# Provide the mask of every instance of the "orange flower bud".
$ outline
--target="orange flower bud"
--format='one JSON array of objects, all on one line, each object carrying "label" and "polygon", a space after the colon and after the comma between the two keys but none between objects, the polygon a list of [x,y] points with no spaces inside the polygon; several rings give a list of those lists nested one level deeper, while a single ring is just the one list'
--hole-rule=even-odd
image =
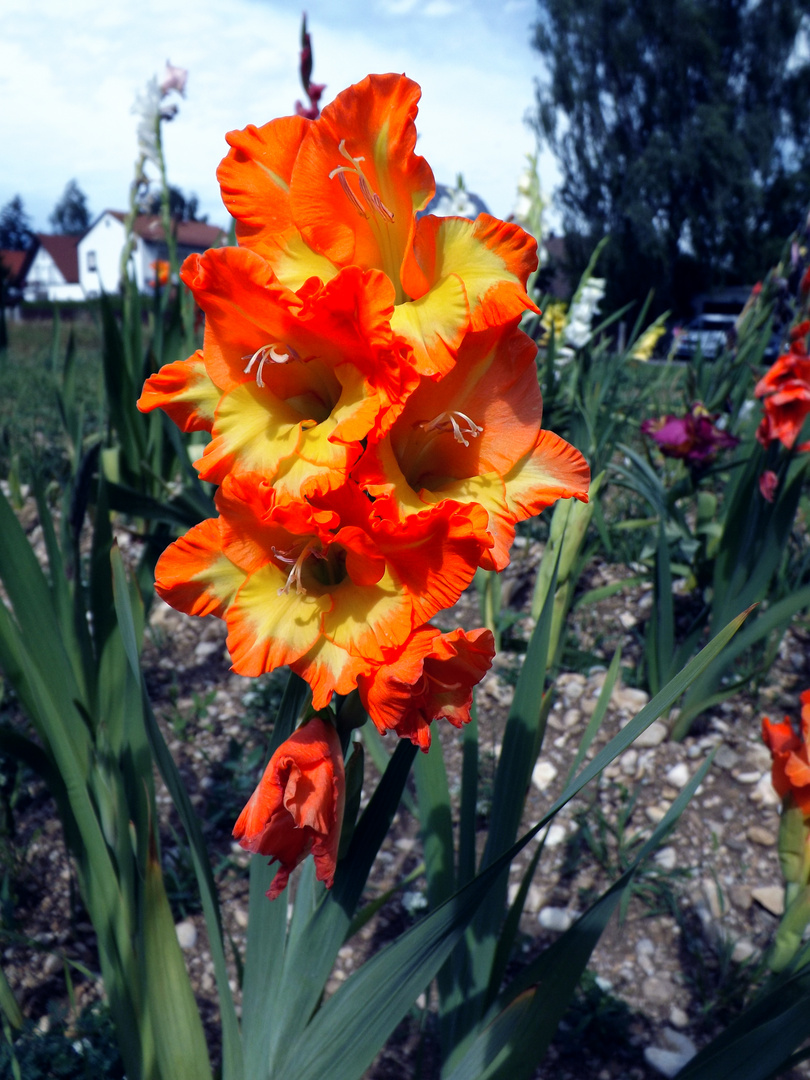
[{"label": "orange flower bud", "polygon": [[280,866],[267,894],[272,901],[285,889],[290,873],[312,852],[317,876],[330,889],[333,883],[344,808],[345,790],[343,755],[335,728],[316,716],[292,734],[274,753],[259,784],[235,824],[233,834],[245,850],[271,857],[271,862],[278,861]]}]

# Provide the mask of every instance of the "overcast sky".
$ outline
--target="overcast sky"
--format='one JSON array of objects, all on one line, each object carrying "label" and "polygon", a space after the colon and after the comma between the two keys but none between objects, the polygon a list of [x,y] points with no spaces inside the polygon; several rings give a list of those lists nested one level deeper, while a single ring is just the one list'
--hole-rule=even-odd
[{"label": "overcast sky", "polygon": [[[227,223],[214,174],[225,149],[224,132],[292,112],[295,100],[303,96],[297,76],[301,7],[281,0],[77,0],[0,0],[0,207],[19,192],[37,230],[48,231],[47,219],[69,179],[75,178],[88,197],[91,213],[124,208],[137,150],[132,105],[139,90],[153,74],[161,74],[166,60],[189,70],[187,93],[176,119],[163,127],[170,182],[198,195],[201,209],[215,223]],[[496,216],[506,216],[514,207],[517,180],[536,139],[524,119],[532,107],[540,57],[529,47],[535,0],[311,0],[306,4],[315,60],[313,80],[328,84],[321,105],[370,72],[402,71],[421,84],[423,93],[418,120],[419,152],[427,158],[439,182],[452,184],[460,171],[468,188],[481,196]],[[547,196],[557,177],[547,154],[540,165]]]}]

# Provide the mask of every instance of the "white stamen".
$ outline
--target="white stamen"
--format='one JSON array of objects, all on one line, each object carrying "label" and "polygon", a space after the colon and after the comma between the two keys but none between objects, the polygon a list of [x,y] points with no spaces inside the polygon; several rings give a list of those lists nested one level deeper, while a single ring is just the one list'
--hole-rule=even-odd
[{"label": "white stamen", "polygon": [[427,677],[438,686],[444,690],[449,691],[459,689],[463,686],[461,682],[449,683],[444,682],[433,675],[428,675]]},{"label": "white stamen", "polygon": [[325,553],[315,548],[316,540],[311,538],[305,545],[297,557],[280,551],[274,547],[271,548],[274,556],[280,561],[291,566],[285,585],[277,589],[277,595],[287,595],[294,585],[297,595],[306,595],[306,590],[302,584],[301,577],[304,563],[307,557],[311,555],[316,558],[326,559]]},{"label": "white stamen", "polygon": [[[441,413],[430,422],[423,422],[417,425],[427,431],[447,432],[452,431],[454,439],[466,447],[470,445],[466,437],[475,438],[485,430],[478,425],[468,416],[462,412],[454,410]],[[459,417],[462,423],[455,418]]]},{"label": "white stamen", "polygon": [[[256,383],[259,388],[264,388],[264,383],[262,375],[265,364],[271,362],[277,364],[286,364],[296,357],[294,351],[287,346],[282,346],[278,342],[260,347],[251,357],[243,356],[243,359],[247,359],[248,363],[244,370],[246,374],[251,372],[254,365],[258,361],[256,373]],[[279,352],[278,349],[285,349],[287,352]]]},{"label": "white stamen", "polygon": [[386,219],[389,223],[394,221],[394,215],[384,203],[378,193],[372,190],[360,167],[360,163],[365,160],[363,156],[354,158],[346,149],[345,140],[341,140],[338,147],[340,154],[352,164],[348,166],[339,165],[328,173],[328,177],[332,179],[337,176],[343,190],[358,212],[364,218],[368,217],[360,202],[349,186],[345,173],[353,173],[357,176],[361,194],[370,208],[380,216]]}]

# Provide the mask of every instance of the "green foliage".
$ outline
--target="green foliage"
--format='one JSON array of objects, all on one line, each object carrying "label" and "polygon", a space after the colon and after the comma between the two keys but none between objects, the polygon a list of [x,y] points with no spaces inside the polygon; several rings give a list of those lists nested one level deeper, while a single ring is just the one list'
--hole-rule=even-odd
[{"label": "green foliage", "polygon": [[90,223],[90,214],[87,203],[87,198],[80,188],[76,180],[72,179],[68,182],[60,199],[49,217],[49,222],[53,228],[55,233],[80,237],[88,230]]},{"label": "green foliage", "polygon": [[810,154],[804,134],[810,120],[810,62],[801,47],[801,25],[806,6],[797,0],[772,0],[756,4],[718,0],[673,0],[654,4],[634,0],[540,0],[534,43],[544,60],[548,74],[538,90],[538,128],[556,155],[564,178],[560,197],[575,271],[582,267],[595,243],[608,233],[612,238],[603,263],[612,308],[644,295],[654,285],[658,308],[686,309],[692,294],[725,281],[756,281],[764,260],[771,262],[810,200]]},{"label": "green foliage", "polygon": [[0,209],[0,249],[13,250],[28,250],[33,240],[33,233],[30,219],[24,208],[23,200],[20,195],[15,195],[7,204]]},{"label": "green foliage", "polygon": [[[20,757],[43,778],[55,801],[69,848],[75,859],[81,897],[96,930],[101,970],[129,1080],[187,1077],[202,1080],[208,1070],[204,1036],[178,945],[158,859],[152,760],[147,742],[142,688],[127,659],[130,651],[138,652],[144,613],[126,578],[117,550],[113,549],[106,504],[101,490],[86,583],[81,572],[86,563],[78,557],[78,523],[72,551],[60,548],[46,503],[40,496],[38,509],[48,555],[49,576],[40,568],[8,503],[0,496],[0,523],[5,541],[0,551],[0,575],[10,606],[0,608],[0,662],[31,722],[36,738],[7,727],[0,728],[0,747]],[[121,625],[115,609],[126,597],[137,613]],[[174,1024],[170,1054],[159,1043],[167,1016]],[[70,580],[66,573],[66,563],[79,571]]]},{"label": "green foliage", "polygon": [[58,1017],[52,1019],[46,1032],[28,1022],[12,1041],[0,1041],[0,1079],[5,1080],[97,1080],[102,1077],[106,1080],[124,1080],[125,1074],[109,1010],[101,1006],[94,1006],[83,1011],[74,1024]]},{"label": "green foliage", "polygon": [[[97,438],[103,424],[104,404],[101,366],[99,357],[100,339],[98,324],[85,316],[67,324],[58,318],[52,321],[9,322],[8,362],[3,369],[3,393],[0,397],[0,475],[8,476],[15,464],[20,481],[30,484],[36,473],[46,482],[57,481],[62,487],[74,471],[76,451],[81,455],[93,438]],[[65,426],[64,406],[72,417],[69,428]]]}]

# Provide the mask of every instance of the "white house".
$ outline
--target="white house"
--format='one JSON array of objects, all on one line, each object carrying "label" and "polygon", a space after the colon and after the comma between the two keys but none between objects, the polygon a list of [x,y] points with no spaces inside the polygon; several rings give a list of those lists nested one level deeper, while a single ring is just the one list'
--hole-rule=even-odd
[{"label": "white house", "polygon": [[[78,243],[78,272],[83,294],[89,298],[118,291],[120,284],[121,258],[126,238],[126,213],[119,211],[105,210]],[[135,243],[130,261],[140,292],[150,292],[154,286],[157,263],[168,258],[161,215],[137,215],[133,229]],[[227,234],[219,228],[202,222],[173,221],[179,260],[194,252],[202,252],[211,247],[221,246],[227,243]]]},{"label": "white house", "polygon": [[72,236],[35,234],[35,242],[29,250],[20,275],[23,300],[31,302],[39,300],[58,301],[81,301],[85,299],[85,294],[79,280],[77,252],[77,238]]}]

